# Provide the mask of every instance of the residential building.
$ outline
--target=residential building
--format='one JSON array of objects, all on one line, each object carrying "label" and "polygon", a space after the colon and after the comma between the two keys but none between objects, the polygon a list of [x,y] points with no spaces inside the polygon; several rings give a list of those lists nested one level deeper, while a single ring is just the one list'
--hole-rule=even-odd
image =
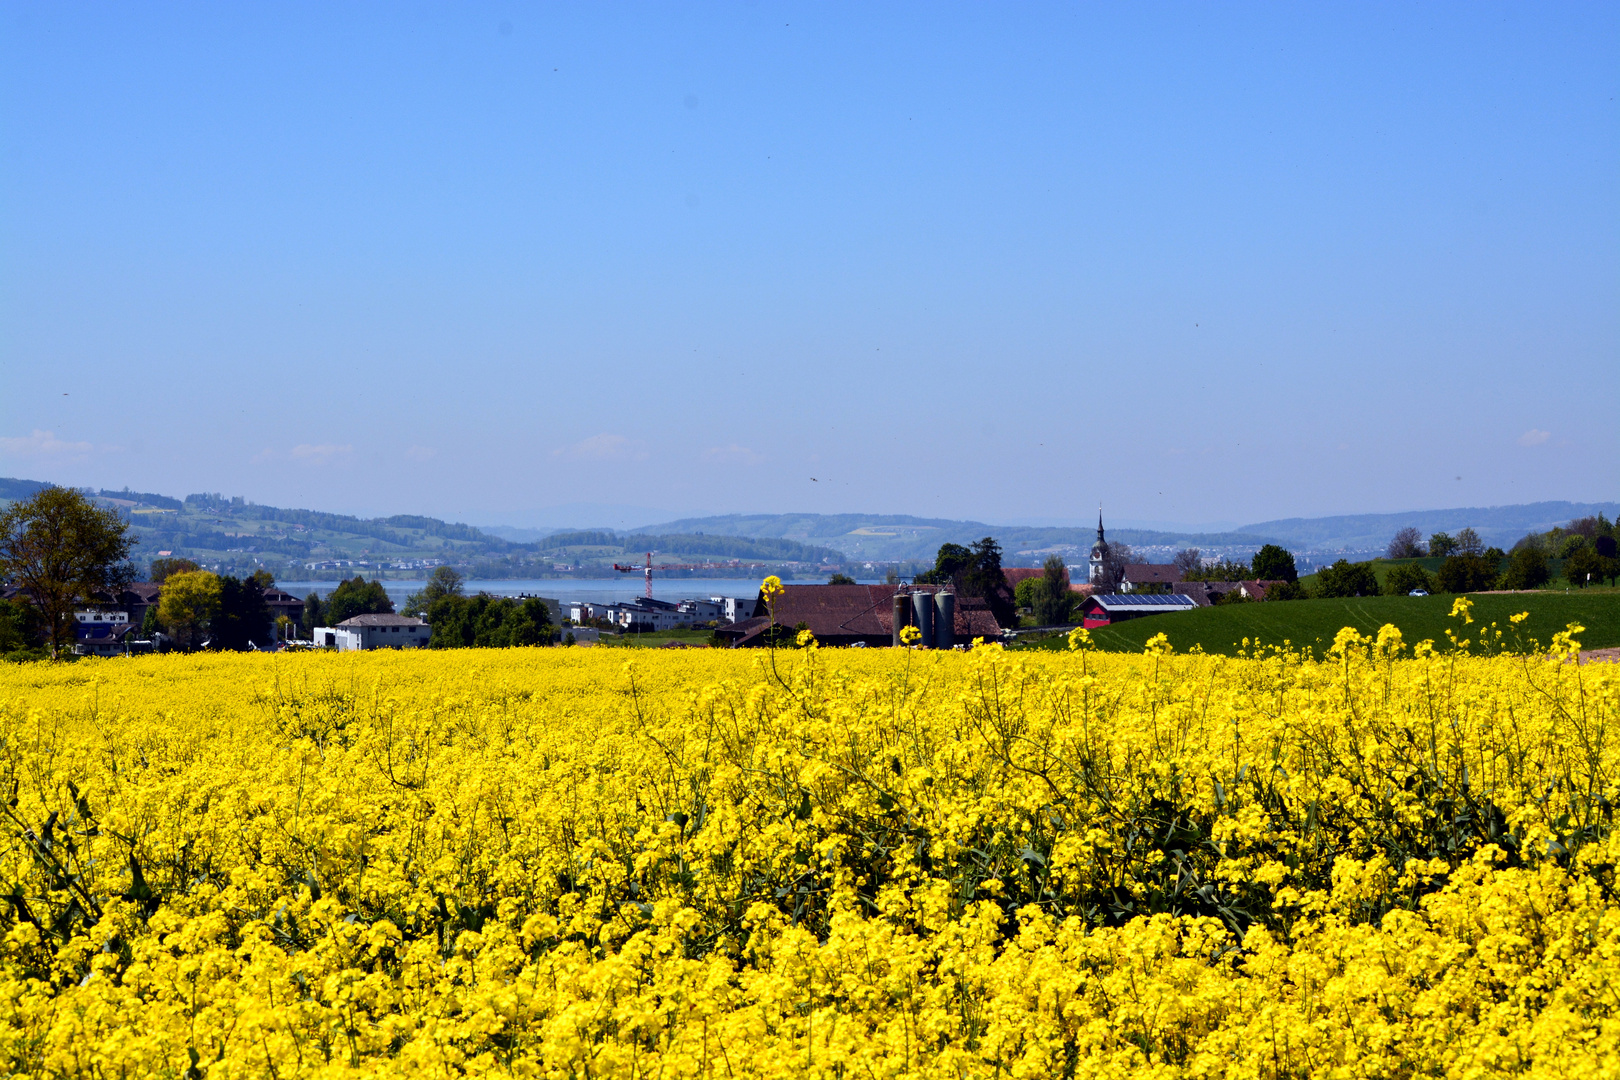
[{"label": "residential building", "polygon": [[301,624],[305,605],[305,601],[284,590],[273,587],[265,590],[264,598],[272,628],[275,626],[277,618],[284,615],[288,617],[294,627]]},{"label": "residential building", "polygon": [[720,605],[721,610],[720,619],[727,623],[735,623],[755,616],[759,600],[757,596],[742,598],[715,596],[709,598],[710,602]]},{"label": "residential building", "polygon": [[682,612],[680,604],[648,598],[641,598],[632,603],[619,606],[617,622],[627,631],[652,632],[673,629],[691,625],[691,618]]},{"label": "residential building", "polygon": [[1229,593],[1236,592],[1250,600],[1263,601],[1270,588],[1283,582],[1272,580],[1250,580],[1246,581],[1215,581],[1179,582],[1175,584],[1174,591],[1189,596],[1200,606],[1209,606]]},{"label": "residential building", "polygon": [[393,614],[364,614],[347,619],[333,627],[317,627],[314,632],[314,642],[317,647],[335,648],[342,652],[388,648],[418,648],[427,646],[431,638],[431,627],[421,619]]},{"label": "residential building", "polygon": [[681,602],[680,610],[688,619],[688,625],[702,625],[711,622],[731,621],[725,618],[725,608],[723,603],[716,599],[686,599]]},{"label": "residential building", "polygon": [[1127,564],[1124,569],[1120,588],[1122,592],[1129,593],[1145,585],[1161,585],[1173,588],[1181,574],[1180,568],[1173,564]]},{"label": "residential building", "polygon": [[112,609],[91,609],[75,611],[73,653],[83,656],[101,656],[124,655],[129,652],[129,638],[138,628],[131,623],[128,612]]}]

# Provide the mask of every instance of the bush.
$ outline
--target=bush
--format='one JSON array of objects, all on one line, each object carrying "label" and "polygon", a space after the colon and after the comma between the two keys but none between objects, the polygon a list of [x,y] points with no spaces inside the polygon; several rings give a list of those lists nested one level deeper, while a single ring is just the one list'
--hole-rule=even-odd
[{"label": "bush", "polygon": [[1392,568],[1386,576],[1384,591],[1390,595],[1408,595],[1416,589],[1431,593],[1437,591],[1434,577],[1419,565],[1413,563],[1400,565]]},{"label": "bush", "polygon": [[1454,594],[1489,590],[1495,586],[1497,575],[1497,562],[1477,554],[1459,554],[1446,557],[1436,577],[1437,589],[1441,592]]},{"label": "bush", "polygon": [[1330,598],[1372,596],[1380,594],[1375,574],[1370,563],[1350,563],[1343,558],[1318,572],[1316,594],[1319,598]]},{"label": "bush", "polygon": [[1536,589],[1546,584],[1552,578],[1546,554],[1540,547],[1527,545],[1514,553],[1502,581],[1504,587],[1510,589]]},{"label": "bush", "polygon": [[1266,544],[1257,551],[1251,563],[1254,578],[1262,580],[1278,580],[1292,583],[1298,580],[1297,567],[1293,556],[1290,552],[1276,545]]},{"label": "bush", "polygon": [[1562,570],[1565,580],[1572,586],[1583,588],[1590,584],[1600,583],[1606,579],[1612,580],[1616,575],[1616,564],[1618,560],[1605,558],[1597,554],[1596,550],[1590,546],[1585,546],[1578,549],[1564,561]]},{"label": "bush", "polygon": [[1266,602],[1279,601],[1302,600],[1310,598],[1310,594],[1303,584],[1296,581],[1283,581],[1267,589],[1264,599]]}]

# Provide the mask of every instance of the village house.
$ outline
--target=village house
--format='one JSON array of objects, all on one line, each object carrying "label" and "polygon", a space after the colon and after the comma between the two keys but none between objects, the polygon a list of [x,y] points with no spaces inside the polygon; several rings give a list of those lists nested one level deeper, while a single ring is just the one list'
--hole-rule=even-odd
[{"label": "village house", "polygon": [[1144,586],[1163,586],[1173,588],[1181,574],[1180,568],[1172,564],[1127,564],[1124,569],[1119,591],[1127,593],[1135,591]]},{"label": "village house", "polygon": [[431,636],[431,627],[421,619],[391,614],[364,614],[347,619],[333,627],[317,627],[314,632],[314,642],[317,647],[334,648],[340,651],[356,651],[389,648],[419,648],[428,646]]},{"label": "village house", "polygon": [[128,613],[121,610],[100,608],[76,611],[74,617],[74,653],[81,656],[104,656],[127,655],[131,650],[131,636],[137,628],[132,624]]}]

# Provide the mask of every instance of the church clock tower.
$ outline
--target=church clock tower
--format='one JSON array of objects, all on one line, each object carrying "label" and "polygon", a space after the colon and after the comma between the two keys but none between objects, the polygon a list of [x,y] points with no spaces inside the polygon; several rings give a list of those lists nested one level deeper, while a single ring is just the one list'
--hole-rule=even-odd
[{"label": "church clock tower", "polygon": [[1099,521],[1096,540],[1092,546],[1090,556],[1089,580],[1094,586],[1103,578],[1104,564],[1109,548],[1105,538],[1101,512],[1099,508]]}]

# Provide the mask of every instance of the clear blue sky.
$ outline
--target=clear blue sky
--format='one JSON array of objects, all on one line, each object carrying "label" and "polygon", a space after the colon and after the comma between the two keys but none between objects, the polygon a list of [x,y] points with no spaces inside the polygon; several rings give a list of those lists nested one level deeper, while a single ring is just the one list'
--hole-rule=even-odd
[{"label": "clear blue sky", "polygon": [[548,523],[570,504],[628,505],[676,514],[749,511],[901,512],[992,520],[1083,517],[1101,500],[1120,518],[1193,522],[1566,499],[1613,499],[1620,486],[1620,7],[1610,5],[737,5],[7,4],[0,11],[0,474],[366,513],[422,512],[485,523]]}]

